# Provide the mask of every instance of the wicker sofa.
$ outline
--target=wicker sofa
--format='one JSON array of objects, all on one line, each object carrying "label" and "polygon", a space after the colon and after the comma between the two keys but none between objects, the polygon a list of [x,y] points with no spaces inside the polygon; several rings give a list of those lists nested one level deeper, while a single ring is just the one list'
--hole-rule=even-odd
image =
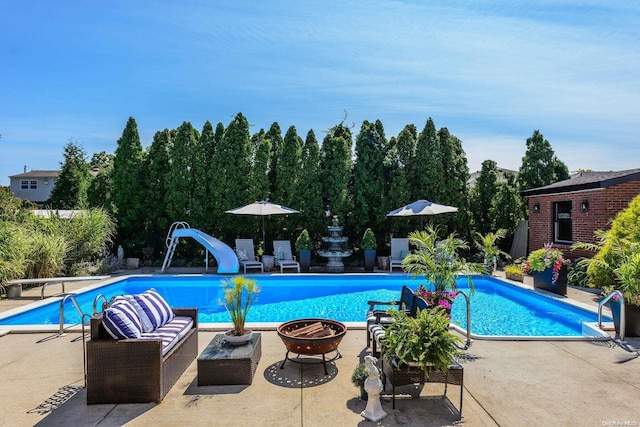
[{"label": "wicker sofa", "polygon": [[197,308],[173,308],[172,310],[176,317],[189,317],[194,320],[191,329],[163,355],[163,339],[115,339],[108,334],[104,326],[102,313],[91,318],[91,339],[86,343],[87,383],[87,404],[160,402],[175,383],[197,356],[198,347],[197,336]]}]

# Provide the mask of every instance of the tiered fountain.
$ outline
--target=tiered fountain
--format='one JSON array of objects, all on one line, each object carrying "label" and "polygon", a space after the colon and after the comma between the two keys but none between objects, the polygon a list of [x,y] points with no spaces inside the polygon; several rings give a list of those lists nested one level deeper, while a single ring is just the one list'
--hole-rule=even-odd
[{"label": "tiered fountain", "polygon": [[317,254],[328,259],[327,268],[327,272],[344,272],[344,265],[343,258],[350,256],[353,250],[343,249],[342,245],[346,243],[349,238],[342,236],[343,227],[339,225],[337,216],[333,216],[332,225],[327,227],[330,235],[322,238],[323,241],[328,243],[329,245],[327,250],[319,250]]}]

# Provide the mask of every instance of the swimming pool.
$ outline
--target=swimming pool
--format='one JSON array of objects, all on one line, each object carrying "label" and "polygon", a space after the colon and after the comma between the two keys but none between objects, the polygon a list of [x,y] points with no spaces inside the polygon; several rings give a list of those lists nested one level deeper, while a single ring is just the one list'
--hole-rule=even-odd
[{"label": "swimming pool", "polygon": [[[415,289],[422,282],[402,275],[378,274],[305,274],[301,275],[247,275],[257,280],[261,291],[248,316],[247,323],[279,323],[296,318],[317,317],[329,318],[345,322],[363,322],[368,300],[393,300],[399,297],[402,286],[406,284]],[[559,337],[583,338],[583,322],[597,322],[597,314],[554,298],[547,297],[491,277],[475,276],[475,292],[470,294],[466,279],[460,279],[458,288],[471,296],[471,332],[476,337]],[[95,297],[100,293],[108,299],[115,295],[139,293],[154,286],[172,306],[198,306],[200,323],[228,323],[230,318],[219,303],[221,295],[220,282],[224,277],[212,275],[180,276],[130,276],[102,286],[90,286],[87,291],[77,293],[76,298],[84,313],[91,313]],[[52,299],[22,313],[0,316],[0,326],[25,325],[59,325],[59,299]],[[466,305],[463,297],[457,297],[452,310],[452,322],[466,330]],[[81,318],[68,300],[65,306],[65,324],[79,324]]]}]

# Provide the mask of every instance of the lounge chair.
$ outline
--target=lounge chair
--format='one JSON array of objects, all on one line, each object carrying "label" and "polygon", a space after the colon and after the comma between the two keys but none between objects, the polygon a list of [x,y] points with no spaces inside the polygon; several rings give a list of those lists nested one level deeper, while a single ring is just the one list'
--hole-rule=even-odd
[{"label": "lounge chair", "polygon": [[276,266],[280,266],[281,274],[285,268],[295,268],[299,274],[300,271],[300,264],[296,260],[295,256],[292,255],[291,245],[290,241],[284,240],[275,240],[273,242],[274,254]]},{"label": "lounge chair", "polygon": [[409,247],[408,238],[391,238],[391,251],[390,260],[389,264],[390,272],[393,270],[394,266],[402,268],[402,262],[409,253]]},{"label": "lounge chair", "polygon": [[236,253],[240,264],[244,269],[244,273],[246,274],[248,269],[258,269],[262,272],[264,272],[264,267],[262,263],[258,259],[255,255],[253,240],[251,239],[235,239]]},{"label": "lounge chair", "polygon": [[[392,306],[399,310],[403,310],[410,314],[415,313],[415,309],[416,297],[413,290],[404,285],[401,292],[400,299],[392,301],[368,301],[369,307],[367,314],[367,347],[372,346],[373,353],[376,353],[376,340],[371,333],[376,331],[383,332],[384,328],[394,321],[393,317],[387,313],[387,309],[375,308],[381,306]],[[382,326],[382,329],[373,327],[377,325]]]}]

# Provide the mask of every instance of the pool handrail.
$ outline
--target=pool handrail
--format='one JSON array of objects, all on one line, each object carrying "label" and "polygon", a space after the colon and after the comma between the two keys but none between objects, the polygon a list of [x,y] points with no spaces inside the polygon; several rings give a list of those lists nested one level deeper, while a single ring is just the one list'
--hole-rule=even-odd
[{"label": "pool handrail", "polygon": [[621,343],[625,343],[624,338],[625,340],[625,304],[624,295],[618,290],[614,290],[607,296],[599,302],[598,307],[598,327],[602,330],[602,307],[611,299],[616,296],[618,297],[621,305],[619,324],[619,340]]},{"label": "pool handrail", "polygon": [[469,297],[464,291],[458,290],[455,294],[456,296],[461,295],[465,298],[466,304],[466,322],[467,326],[466,331],[466,343],[462,350],[467,350],[471,344],[471,326],[470,301]]}]

